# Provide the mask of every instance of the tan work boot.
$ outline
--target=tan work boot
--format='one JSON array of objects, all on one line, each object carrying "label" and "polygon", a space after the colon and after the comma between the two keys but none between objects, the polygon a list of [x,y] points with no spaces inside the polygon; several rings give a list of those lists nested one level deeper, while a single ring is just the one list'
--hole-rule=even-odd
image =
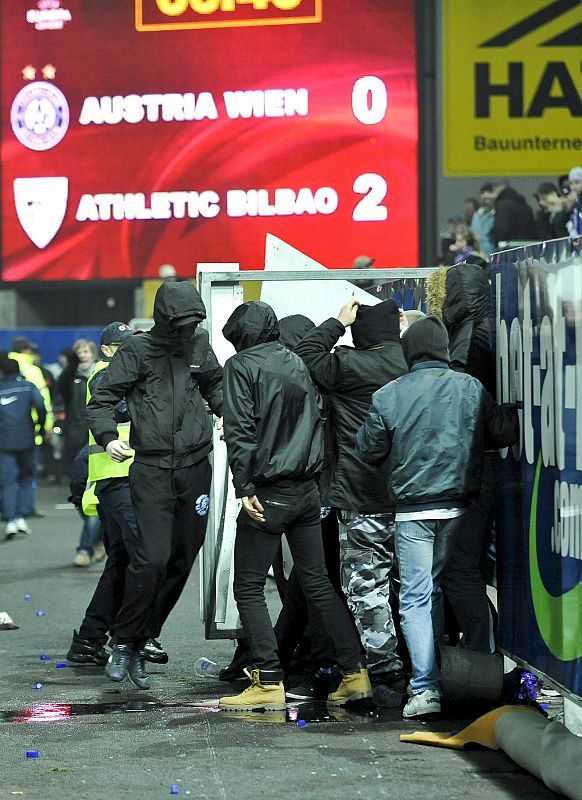
[{"label": "tan work boot", "polygon": [[333,693],[328,695],[328,703],[333,706],[342,706],[349,702],[367,698],[371,698],[373,694],[367,670],[362,667],[359,671],[351,673],[347,673],[343,675],[342,680],[337,690]]},{"label": "tan work boot", "polygon": [[[224,697],[219,700],[219,707],[226,711],[249,711],[253,709],[262,708],[268,711],[284,710],[286,708],[284,687],[281,680],[268,681],[269,671],[255,669],[251,671],[244,669],[245,673],[251,682],[251,686],[238,695]],[[277,676],[281,673],[273,671],[273,675]]]}]

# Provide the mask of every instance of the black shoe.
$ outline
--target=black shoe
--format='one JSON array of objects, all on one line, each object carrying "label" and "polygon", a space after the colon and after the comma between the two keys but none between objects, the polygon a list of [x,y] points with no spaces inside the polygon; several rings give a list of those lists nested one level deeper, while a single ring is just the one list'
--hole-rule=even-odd
[{"label": "black shoe", "polygon": [[145,648],[134,653],[130,661],[128,669],[128,675],[132,683],[139,689],[146,690],[150,688],[149,678],[146,672],[145,667],[146,655]]},{"label": "black shoe", "polygon": [[334,692],[339,684],[341,678],[338,672],[334,668],[326,669],[321,668],[312,673],[307,673],[304,681],[300,684],[289,688],[286,692],[286,698],[290,700],[301,700],[317,702],[318,701],[325,702],[329,694]]},{"label": "black shoe", "polygon": [[407,698],[406,688],[408,683],[406,674],[402,669],[383,676],[382,683],[374,683],[373,688],[373,698],[376,705],[380,707],[389,708],[399,708]]},{"label": "black shoe", "polygon": [[243,670],[251,664],[251,655],[249,646],[246,640],[240,640],[235,651],[232,661],[228,666],[220,671],[219,676],[219,680],[230,682],[242,679],[248,679]]},{"label": "black shoe", "polygon": [[103,667],[108,662],[109,654],[99,641],[94,640],[81,637],[75,629],[73,635],[73,639],[66,656],[67,660],[74,663],[83,664],[95,664]]},{"label": "black shoe", "polygon": [[130,645],[126,644],[116,644],[112,650],[105,668],[105,673],[110,680],[118,682],[122,681],[127,677],[129,666],[135,654]]},{"label": "black shoe", "polygon": [[156,639],[148,639],[148,640],[144,648],[145,658],[148,661],[153,663],[164,664],[168,663],[169,658],[167,652],[163,650],[162,645]]}]

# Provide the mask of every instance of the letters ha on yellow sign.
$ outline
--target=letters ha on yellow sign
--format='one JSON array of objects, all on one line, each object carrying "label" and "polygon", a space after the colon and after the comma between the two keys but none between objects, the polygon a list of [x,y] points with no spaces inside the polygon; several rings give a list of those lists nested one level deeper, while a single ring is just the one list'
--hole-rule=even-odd
[{"label": "letters ha on yellow sign", "polygon": [[445,176],[474,175],[519,175],[562,174],[582,161],[582,5],[576,0],[488,0],[484,3],[479,0],[443,0],[443,83],[444,115],[443,138]]}]

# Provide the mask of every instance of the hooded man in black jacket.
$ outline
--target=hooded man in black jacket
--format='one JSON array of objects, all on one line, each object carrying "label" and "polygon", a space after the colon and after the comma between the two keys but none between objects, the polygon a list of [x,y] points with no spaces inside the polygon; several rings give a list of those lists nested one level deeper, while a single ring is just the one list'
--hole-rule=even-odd
[{"label": "hooded man in black jacket", "polygon": [[500,183],[495,186],[495,217],[492,232],[492,239],[497,247],[502,246],[504,242],[513,241],[534,241],[538,239],[533,212],[524,197],[506,183]]},{"label": "hooded man in black jacket", "polygon": [[[408,371],[401,349],[399,310],[392,299],[373,306],[362,306],[353,298],[344,305],[337,318],[330,318],[307,334],[294,350],[304,361],[317,387],[324,392],[330,407],[329,422],[333,460],[327,493],[326,504],[338,509],[342,587],[354,616],[367,657],[367,662],[376,702],[381,705],[396,706],[400,704],[405,685],[402,662],[397,651],[397,636],[390,604],[391,584],[395,577],[393,504],[388,495],[386,475],[379,469],[366,463],[355,451],[356,432],[365,419],[375,391]],[[330,352],[350,325],[355,347],[340,347]],[[398,599],[393,590],[393,601]]]},{"label": "hooded man in black jacket", "polygon": [[[492,652],[489,606],[486,587],[487,553],[492,537],[495,506],[495,478],[499,468],[499,454],[495,449],[484,453],[481,489],[457,527],[454,546],[441,580],[441,587],[452,608],[463,636],[463,644],[469,649],[485,653]],[[491,289],[487,278],[481,267],[473,264],[461,264],[447,269],[445,281],[445,295],[441,310],[442,318],[449,336],[450,368],[457,372],[464,372],[478,379],[491,395],[495,398],[495,363],[491,327]],[[427,282],[429,297],[431,290],[431,275]]]},{"label": "hooded man in black jacket", "polygon": [[223,328],[224,337],[235,346],[237,353],[226,362],[224,374],[224,434],[236,494],[244,505],[238,517],[235,550],[234,593],[244,630],[249,640],[254,668],[248,674],[252,685],[238,696],[221,698],[220,705],[224,710],[246,710],[259,706],[272,710],[285,709],[285,693],[276,640],[264,598],[264,589],[267,572],[280,545],[280,534],[286,534],[301,583],[306,595],[326,620],[343,677],[340,687],[327,700],[337,705],[372,695],[367,671],[361,667],[359,642],[346,610],[331,585],[326,572],[320,526],[320,498],[316,479],[323,465],[324,436],[317,393],[302,360],[280,343],[278,323],[273,309],[264,302],[250,302],[237,307]]},{"label": "hooded man in black jacket", "polygon": [[115,462],[129,458],[129,448],[117,438],[115,407],[122,398],[126,398],[131,424],[130,445],[135,451],[135,459],[130,469],[131,496],[138,525],[138,540],[127,571],[123,604],[115,621],[116,643],[106,669],[110,680],[121,681],[128,675],[139,688],[150,688],[144,666],[146,640],[159,637],[161,625],[177,602],[205,536],[208,510],[211,469],[207,457],[212,448],[212,425],[204,400],[218,417],[222,412],[222,370],[210,346],[207,332],[197,327],[206,316],[205,307],[196,289],[188,282],[171,282],[158,287],[154,304],[154,326],[151,331],[129,338],[116,354],[87,408],[89,425],[96,440]]},{"label": "hooded man in black jacket", "polygon": [[435,655],[435,644],[442,636],[442,608],[439,581],[454,542],[456,528],[470,501],[480,491],[484,444],[497,447],[511,446],[518,438],[518,421],[515,407],[499,407],[479,381],[468,374],[456,373],[449,368],[448,337],[445,327],[437,317],[429,316],[414,323],[403,335],[402,348],[411,372],[374,393],[372,407],[357,435],[357,453],[370,464],[390,463],[389,489],[396,506],[396,548],[400,569],[400,611],[403,631],[412,660],[412,676],[409,687],[410,698],[402,713],[408,718],[441,712],[440,676]]}]

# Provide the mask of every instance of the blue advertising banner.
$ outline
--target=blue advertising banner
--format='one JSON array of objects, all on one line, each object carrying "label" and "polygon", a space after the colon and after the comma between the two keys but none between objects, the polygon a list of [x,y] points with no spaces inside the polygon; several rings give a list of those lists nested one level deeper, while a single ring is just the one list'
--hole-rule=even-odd
[{"label": "blue advertising banner", "polygon": [[500,645],[503,651],[518,658],[576,695],[582,696],[582,258],[573,241],[564,239],[503,252],[493,256],[492,284],[494,301],[498,401],[517,403],[520,417],[520,441],[512,448],[502,452],[502,475],[497,530],[499,578]]}]

